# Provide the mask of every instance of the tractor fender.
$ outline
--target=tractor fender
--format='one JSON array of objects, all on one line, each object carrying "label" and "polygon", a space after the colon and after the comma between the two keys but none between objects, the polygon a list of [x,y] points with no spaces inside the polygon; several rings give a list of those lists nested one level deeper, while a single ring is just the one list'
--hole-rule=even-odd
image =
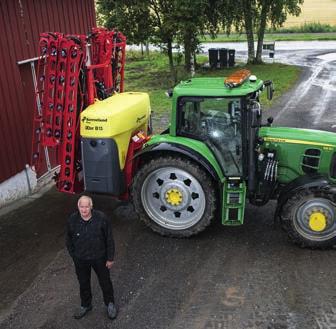
[{"label": "tractor fender", "polygon": [[149,156],[153,156],[156,154],[165,153],[176,154],[180,154],[189,158],[193,160],[197,163],[201,165],[211,176],[215,181],[219,181],[218,175],[212,166],[205,157],[204,157],[199,153],[192,149],[180,144],[163,142],[161,143],[153,144],[145,147],[139,152],[134,156],[134,159]]},{"label": "tractor fender", "polygon": [[302,176],[294,180],[287,185],[282,189],[278,198],[277,209],[276,207],[275,218],[278,217],[285,202],[299,191],[305,189],[314,188],[318,188],[322,189],[326,191],[329,190],[331,186],[329,180],[325,176],[319,175],[315,175],[311,176]]}]

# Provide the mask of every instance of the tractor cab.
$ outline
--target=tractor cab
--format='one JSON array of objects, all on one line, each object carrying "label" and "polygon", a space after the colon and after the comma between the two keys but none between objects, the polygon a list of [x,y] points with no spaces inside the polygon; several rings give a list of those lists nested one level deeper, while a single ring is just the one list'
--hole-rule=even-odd
[{"label": "tractor cab", "polygon": [[243,172],[242,145],[242,101],[240,98],[214,97],[189,97],[187,96],[180,99],[178,105],[178,116],[177,135],[200,140],[205,142],[215,155],[223,171],[226,176],[242,176]]},{"label": "tractor cab", "polygon": [[172,110],[176,120],[176,126],[171,127],[171,133],[183,137],[199,140],[205,143],[213,153],[219,164],[225,177],[247,177],[249,161],[247,149],[249,140],[254,139],[256,128],[260,126],[261,118],[261,112],[258,100],[259,92],[264,86],[262,81],[251,75],[248,70],[241,70],[226,79],[218,78],[197,78],[182,82],[174,89],[174,94],[176,107]]}]

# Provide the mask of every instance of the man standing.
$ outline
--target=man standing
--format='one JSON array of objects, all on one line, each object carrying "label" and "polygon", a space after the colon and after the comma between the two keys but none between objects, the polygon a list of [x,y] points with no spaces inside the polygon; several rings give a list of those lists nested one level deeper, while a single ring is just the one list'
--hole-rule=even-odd
[{"label": "man standing", "polygon": [[104,302],[107,307],[107,313],[109,318],[114,319],[117,315],[117,311],[114,302],[113,286],[110,277],[109,271],[113,265],[114,253],[114,242],[112,232],[111,222],[104,213],[93,209],[93,203],[91,198],[87,196],[81,196],[78,201],[78,211],[74,212],[68,219],[66,241],[66,245],[70,255],[73,259],[80,288],[81,308],[73,315],[77,320],[83,317],[92,309],[91,276],[91,267],[95,271],[101,288],[103,293]]}]

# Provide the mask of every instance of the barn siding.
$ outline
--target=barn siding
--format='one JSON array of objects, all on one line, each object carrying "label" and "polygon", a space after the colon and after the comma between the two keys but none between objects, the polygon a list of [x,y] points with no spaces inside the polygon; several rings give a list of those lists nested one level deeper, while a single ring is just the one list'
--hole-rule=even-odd
[{"label": "barn siding", "polygon": [[[1,68],[0,77],[0,182],[1,182],[23,170],[26,164],[30,162],[33,109],[33,92],[32,84],[27,80],[31,79],[30,63],[18,65],[17,61],[38,57],[37,49],[40,33],[48,31],[70,34],[86,34],[92,27],[96,26],[94,0],[0,0],[0,62]],[[31,93],[32,98],[28,99]]]}]

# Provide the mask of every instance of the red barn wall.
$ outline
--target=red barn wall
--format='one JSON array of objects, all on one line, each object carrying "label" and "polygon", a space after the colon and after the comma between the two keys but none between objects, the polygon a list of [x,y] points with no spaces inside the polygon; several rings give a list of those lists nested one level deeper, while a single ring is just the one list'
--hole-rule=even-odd
[{"label": "red barn wall", "polygon": [[0,182],[1,182],[23,170],[26,164],[30,162],[33,109],[34,111],[34,94],[30,63],[18,64],[18,62],[37,57],[37,49],[40,33],[48,31],[55,32],[62,32],[68,34],[86,34],[92,27],[96,26],[94,0],[0,0],[0,7],[0,138]]}]

